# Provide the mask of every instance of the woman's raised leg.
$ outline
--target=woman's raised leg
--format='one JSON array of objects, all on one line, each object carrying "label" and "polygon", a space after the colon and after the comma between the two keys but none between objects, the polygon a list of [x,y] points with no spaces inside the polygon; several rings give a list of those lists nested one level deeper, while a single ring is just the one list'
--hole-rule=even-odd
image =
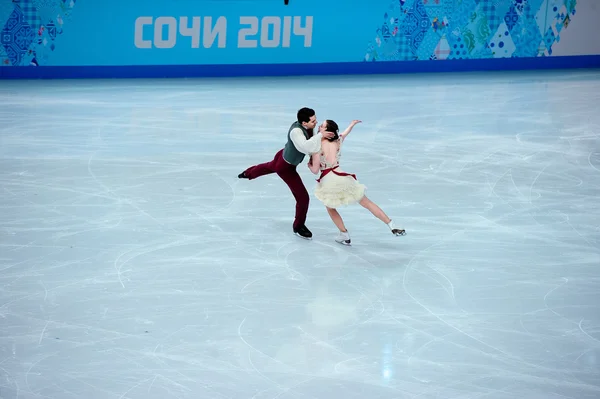
[{"label": "woman's raised leg", "polygon": [[359,203],[362,206],[367,209],[376,217],[385,223],[389,227],[393,234],[398,235],[405,235],[405,229],[399,229],[394,226],[393,222],[383,210],[366,196],[364,196]]}]

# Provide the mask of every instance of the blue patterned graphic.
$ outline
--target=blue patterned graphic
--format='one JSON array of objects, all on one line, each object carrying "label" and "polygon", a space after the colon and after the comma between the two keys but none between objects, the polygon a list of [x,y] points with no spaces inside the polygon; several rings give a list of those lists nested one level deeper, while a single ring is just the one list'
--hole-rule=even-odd
[{"label": "blue patterned graphic", "polygon": [[560,40],[560,32],[567,28],[576,12],[576,0],[394,0],[385,15],[382,24],[377,28],[374,40],[368,46],[364,61],[419,60],[470,59],[552,56],[552,46]]},{"label": "blue patterned graphic", "polygon": [[[0,16],[9,15],[0,22],[2,29],[0,33],[0,66],[37,66],[44,62],[48,56],[56,47],[55,42],[57,35],[62,33],[62,26],[65,20],[69,18],[72,10],[77,0],[12,0],[12,3],[3,2],[3,6],[0,10]],[[9,8],[13,9],[8,14]]]}]

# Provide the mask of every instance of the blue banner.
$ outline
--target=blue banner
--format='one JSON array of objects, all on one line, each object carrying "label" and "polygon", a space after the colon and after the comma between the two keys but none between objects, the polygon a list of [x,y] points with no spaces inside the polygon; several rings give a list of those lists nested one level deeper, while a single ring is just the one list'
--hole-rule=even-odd
[{"label": "blue banner", "polygon": [[[37,65],[64,66],[95,65],[162,65],[275,63],[299,63],[356,61],[364,58],[368,37],[373,36],[374,28],[380,21],[389,0],[344,0],[315,0],[291,1],[287,7],[282,0],[229,0],[213,1],[191,0],[166,0],[160,1],[138,0],[119,1],[113,0],[92,1],[54,0],[58,7],[49,0],[22,0],[15,4],[14,24],[27,23],[32,29],[16,30],[14,36],[16,51],[10,54],[10,65],[26,65],[36,56]],[[33,50],[19,58],[16,54],[25,50]],[[47,18],[35,18],[36,10]],[[34,6],[39,3],[45,4],[41,9]],[[30,30],[36,35],[30,38]],[[54,12],[45,12],[50,7]]]},{"label": "blue banner", "polygon": [[600,41],[591,39],[589,34],[597,32],[588,16],[600,17],[596,0],[290,0],[287,6],[283,0],[130,0],[126,1],[108,0],[0,0],[0,24],[1,28],[0,65],[5,66],[133,66],[342,63],[347,62],[434,61],[457,59],[477,59],[546,57],[558,55],[600,55]]}]

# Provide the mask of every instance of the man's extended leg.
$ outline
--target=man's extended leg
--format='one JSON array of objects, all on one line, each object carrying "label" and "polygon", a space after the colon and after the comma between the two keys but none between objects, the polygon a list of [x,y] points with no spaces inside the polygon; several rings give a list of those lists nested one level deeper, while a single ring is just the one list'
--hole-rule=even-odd
[{"label": "man's extended leg", "polygon": [[275,171],[275,166],[278,160],[282,155],[283,150],[280,150],[275,156],[273,160],[267,162],[252,166],[248,168],[244,171],[238,175],[238,178],[246,178],[250,180],[255,179],[262,176],[276,172]]},{"label": "man's extended leg", "polygon": [[294,232],[305,238],[311,238],[312,234],[305,225],[309,204],[309,195],[304,185],[302,180],[295,167],[277,171],[277,173],[282,180],[287,184],[296,200],[296,208],[295,219],[293,225]]}]

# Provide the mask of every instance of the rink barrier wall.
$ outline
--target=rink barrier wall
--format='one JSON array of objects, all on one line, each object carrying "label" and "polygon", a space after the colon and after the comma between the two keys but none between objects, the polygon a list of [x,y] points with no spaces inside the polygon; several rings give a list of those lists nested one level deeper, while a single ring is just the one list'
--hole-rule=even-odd
[{"label": "rink barrier wall", "polygon": [[579,69],[600,68],[600,55],[588,55],[586,56],[574,56],[531,58],[513,58],[462,60],[395,62],[367,62],[266,64],[186,65],[71,66],[13,67],[0,69],[0,79],[31,79],[142,78],[186,78],[209,77],[254,77],[277,76],[346,75],[461,72],[492,71],[544,70],[553,69]]},{"label": "rink barrier wall", "polygon": [[600,43],[597,26],[600,16],[600,0],[344,0],[291,0],[285,3],[280,0],[180,0],[175,1],[119,0],[86,1],[68,0],[0,0],[0,79],[129,78],[282,76],[315,75],[381,74],[594,68],[600,68]]}]

